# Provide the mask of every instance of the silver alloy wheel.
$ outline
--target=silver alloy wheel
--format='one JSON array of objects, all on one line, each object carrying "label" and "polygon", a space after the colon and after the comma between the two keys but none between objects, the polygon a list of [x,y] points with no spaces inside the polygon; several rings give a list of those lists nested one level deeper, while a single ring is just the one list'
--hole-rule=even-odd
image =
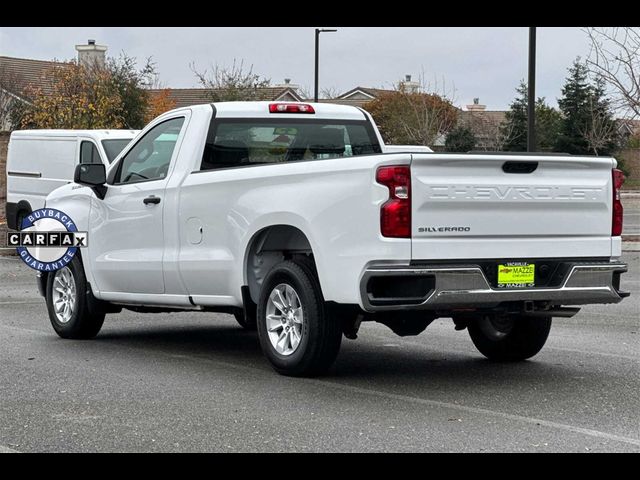
[{"label": "silver alloy wheel", "polygon": [[302,305],[297,292],[288,284],[283,283],[276,286],[269,295],[266,308],[266,326],[269,339],[276,352],[287,357],[296,351],[302,340],[304,319]]},{"label": "silver alloy wheel", "polygon": [[76,296],[76,284],[72,273],[68,266],[56,271],[53,279],[52,296],[53,307],[57,318],[60,323],[66,323],[71,320],[75,308]]}]

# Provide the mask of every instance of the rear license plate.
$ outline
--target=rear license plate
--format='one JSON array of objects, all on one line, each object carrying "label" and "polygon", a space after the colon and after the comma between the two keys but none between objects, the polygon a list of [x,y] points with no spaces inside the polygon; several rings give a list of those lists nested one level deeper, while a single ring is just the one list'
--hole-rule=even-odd
[{"label": "rear license plate", "polygon": [[533,287],[535,283],[535,264],[524,262],[510,262],[498,265],[498,288],[522,288]]}]

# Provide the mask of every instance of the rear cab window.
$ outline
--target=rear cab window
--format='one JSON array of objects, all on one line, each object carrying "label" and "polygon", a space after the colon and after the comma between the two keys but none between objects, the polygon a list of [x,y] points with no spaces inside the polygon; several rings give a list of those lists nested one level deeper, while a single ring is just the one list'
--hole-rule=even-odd
[{"label": "rear cab window", "polygon": [[207,170],[277,163],[321,160],[381,153],[381,148],[370,122],[364,121],[315,120],[249,119],[215,119],[211,124],[204,150],[200,170]]}]

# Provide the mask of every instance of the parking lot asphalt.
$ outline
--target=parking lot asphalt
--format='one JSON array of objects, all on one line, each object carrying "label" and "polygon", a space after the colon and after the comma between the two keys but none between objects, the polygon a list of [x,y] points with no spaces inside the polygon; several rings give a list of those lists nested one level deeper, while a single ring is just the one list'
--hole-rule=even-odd
[{"label": "parking lot asphalt", "polygon": [[327,376],[315,379],[286,378],[276,374],[261,354],[255,333],[243,331],[229,315],[196,313],[140,314],[126,311],[108,317],[100,334],[90,342],[58,339],[48,322],[44,300],[37,295],[33,273],[15,257],[0,258],[0,452],[189,451],[258,451],[281,452],[331,451],[571,451],[640,451],[640,264],[640,252],[627,252],[623,258],[631,265],[621,284],[633,295],[620,304],[585,307],[574,319],[556,319],[544,350],[530,361],[514,364],[488,362],[476,351],[466,332],[455,332],[451,320],[437,320],[421,336],[400,338],[380,324],[364,324],[356,341],[344,340],[339,358]]}]

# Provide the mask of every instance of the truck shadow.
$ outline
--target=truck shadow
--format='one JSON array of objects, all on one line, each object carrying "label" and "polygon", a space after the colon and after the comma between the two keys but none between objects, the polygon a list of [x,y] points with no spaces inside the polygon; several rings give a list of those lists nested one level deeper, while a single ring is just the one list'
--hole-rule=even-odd
[{"label": "truck shadow", "polygon": [[[461,350],[459,342],[449,346],[442,338],[425,341],[417,346],[415,336],[411,343],[404,344],[390,333],[391,348],[377,340],[372,341],[365,335],[355,342],[344,340],[340,354],[335,364],[323,379],[334,380],[353,380],[376,384],[391,384],[397,387],[454,388],[460,394],[477,390],[480,386],[494,392],[508,384],[511,390],[527,389],[533,392],[539,385],[545,388],[567,389],[571,391],[571,382],[579,382],[584,389],[586,376],[590,385],[603,379],[595,368],[586,372],[576,365],[566,365],[559,362],[555,355],[546,355],[544,351],[532,360],[516,363],[500,363],[487,360],[474,350],[470,343],[468,351]],[[258,370],[270,373],[277,377],[262,354],[256,334],[229,323],[222,325],[200,324],[174,325],[146,325],[134,328],[127,327],[107,328],[94,341],[146,352],[154,351],[163,356],[189,357],[195,362],[231,363],[240,368]]]}]

